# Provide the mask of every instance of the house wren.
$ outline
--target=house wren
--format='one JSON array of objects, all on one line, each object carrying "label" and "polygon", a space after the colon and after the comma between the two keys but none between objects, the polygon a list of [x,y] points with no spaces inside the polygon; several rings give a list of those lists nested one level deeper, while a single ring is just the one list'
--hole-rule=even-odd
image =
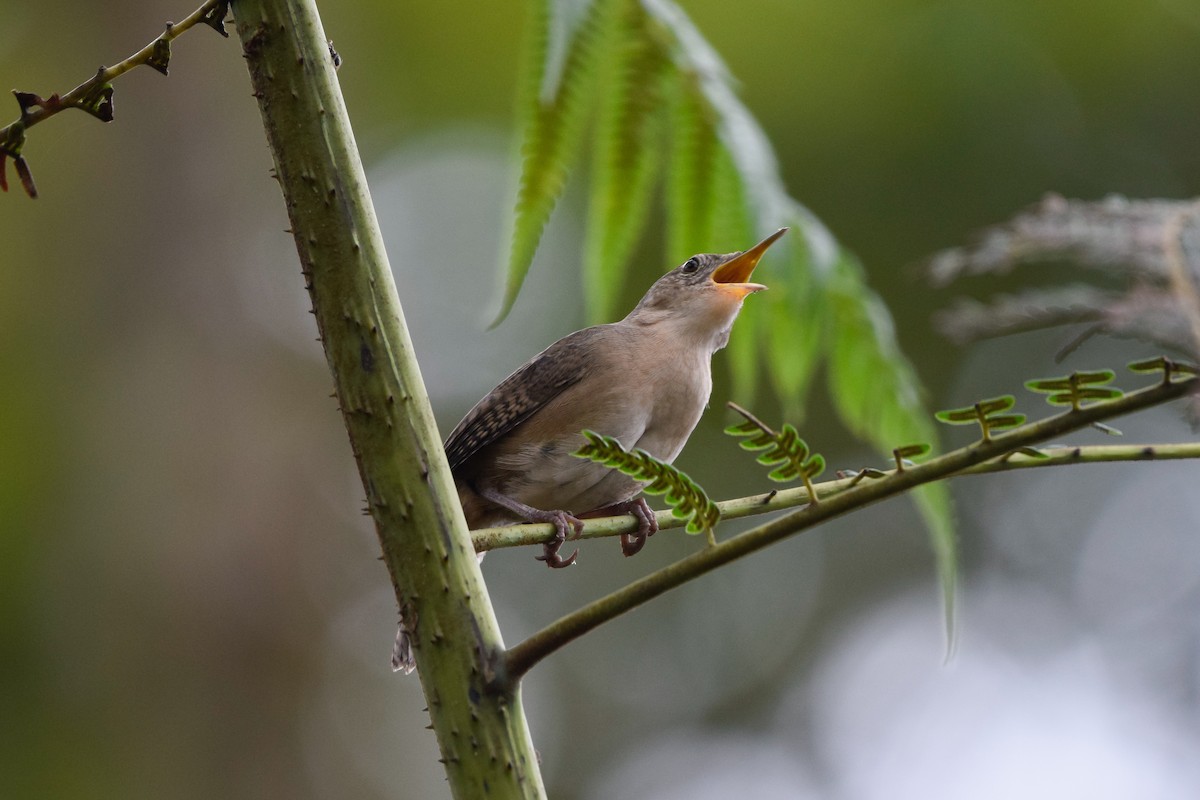
[{"label": "house wren", "polygon": [[624,555],[636,554],[658,527],[655,517],[640,494],[642,484],[616,470],[571,455],[586,443],[580,431],[588,429],[617,438],[627,449],[640,448],[668,464],[679,454],[707,405],[712,386],[711,356],[727,344],[732,326],[746,295],[767,288],[747,281],[763,254],[788,229],[782,228],[745,252],[695,255],[656,281],[629,315],[618,322],[586,328],[560,339],[510,375],[474,406],[447,438],[445,448],[469,527],[476,528],[523,522],[551,522],[557,533],[538,558],[554,568],[572,565],[579,551],[564,559],[558,552],[566,538],[583,532],[580,517],[633,513],[639,521],[637,532],[621,536]]}]

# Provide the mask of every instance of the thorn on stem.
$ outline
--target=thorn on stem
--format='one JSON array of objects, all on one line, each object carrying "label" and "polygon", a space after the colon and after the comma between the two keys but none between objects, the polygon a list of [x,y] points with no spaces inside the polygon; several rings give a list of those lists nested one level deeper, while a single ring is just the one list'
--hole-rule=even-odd
[{"label": "thorn on stem", "polygon": [[228,13],[229,0],[222,0],[222,2],[218,2],[201,17],[200,21],[211,27],[227,39],[229,35],[224,26],[224,20]]},{"label": "thorn on stem", "polygon": [[[145,63],[152,68],[165,76],[168,75],[168,67],[171,55],[171,48],[169,39],[160,37],[152,44],[152,50]],[[167,32],[170,33],[171,23],[167,23]]]},{"label": "thorn on stem", "polygon": [[22,120],[28,116],[29,109],[36,106],[46,108],[52,104],[57,104],[59,98],[57,94],[51,96],[49,101],[43,99],[35,93],[25,92],[14,90],[13,93],[18,103],[20,109]]}]

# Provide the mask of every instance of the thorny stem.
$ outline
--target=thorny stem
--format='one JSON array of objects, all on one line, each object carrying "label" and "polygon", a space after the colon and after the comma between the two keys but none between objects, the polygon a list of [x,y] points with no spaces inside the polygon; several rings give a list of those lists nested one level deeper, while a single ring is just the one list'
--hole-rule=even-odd
[{"label": "thorny stem", "polygon": [[[337,58],[331,51],[314,0],[237,0],[234,6],[236,28],[263,120],[325,355],[386,564],[394,586],[404,632],[417,668],[452,795],[459,800],[545,800],[545,790],[517,685],[498,692],[493,675],[503,652],[503,639],[474,553],[412,344],[337,75]],[[403,795],[407,786],[401,781],[394,793]]]},{"label": "thorny stem", "polygon": [[[1163,382],[1103,403],[1098,403],[1025,425],[900,471],[887,473],[885,478],[862,481],[843,491],[836,491],[851,482],[851,478],[818,485],[821,501],[710,546],[650,574],[559,619],[506,652],[505,680],[515,684],[531,667],[556,650],[607,621],[663,593],[731,561],[834,518],[925,484],[955,475],[1020,468],[1027,463],[1041,466],[1047,459],[995,460],[1024,447],[1030,447],[1103,420],[1110,419],[1181,397],[1200,386],[1198,377],[1184,380]],[[1080,461],[1085,448],[1055,448],[1049,452],[1061,461]],[[1195,457],[1196,448],[1188,452],[1169,445],[1170,457]],[[1143,459],[1152,457],[1145,446],[1138,448]],[[770,496],[764,508],[776,499]]]}]

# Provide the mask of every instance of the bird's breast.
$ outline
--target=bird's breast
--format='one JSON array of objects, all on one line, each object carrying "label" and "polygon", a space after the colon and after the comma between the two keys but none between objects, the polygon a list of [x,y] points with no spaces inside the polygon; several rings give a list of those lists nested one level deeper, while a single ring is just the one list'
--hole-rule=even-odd
[{"label": "bird's breast", "polygon": [[647,420],[645,428],[635,445],[663,461],[672,462],[679,454],[699,420],[708,402],[712,387],[710,357],[707,353],[699,354],[685,351],[672,353],[668,349],[664,354],[654,379],[657,388],[647,412]]},{"label": "bird's breast", "polygon": [[588,377],[561,393],[508,436],[490,446],[481,456],[475,482],[538,509],[561,509],[581,513],[628,500],[642,489],[639,483],[617,471],[571,455],[585,443],[580,431],[588,429],[616,438],[628,449],[639,448],[668,463],[676,459],[702,414],[712,387],[709,351],[683,347],[632,334],[607,351],[613,358],[597,362]]}]

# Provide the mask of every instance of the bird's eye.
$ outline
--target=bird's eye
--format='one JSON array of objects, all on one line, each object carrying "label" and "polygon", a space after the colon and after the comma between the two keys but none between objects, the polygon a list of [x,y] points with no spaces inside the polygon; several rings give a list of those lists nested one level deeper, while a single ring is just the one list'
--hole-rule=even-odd
[{"label": "bird's eye", "polygon": [[700,265],[699,260],[693,256],[685,262],[681,267],[681,271],[686,274],[690,274],[696,272]]}]

